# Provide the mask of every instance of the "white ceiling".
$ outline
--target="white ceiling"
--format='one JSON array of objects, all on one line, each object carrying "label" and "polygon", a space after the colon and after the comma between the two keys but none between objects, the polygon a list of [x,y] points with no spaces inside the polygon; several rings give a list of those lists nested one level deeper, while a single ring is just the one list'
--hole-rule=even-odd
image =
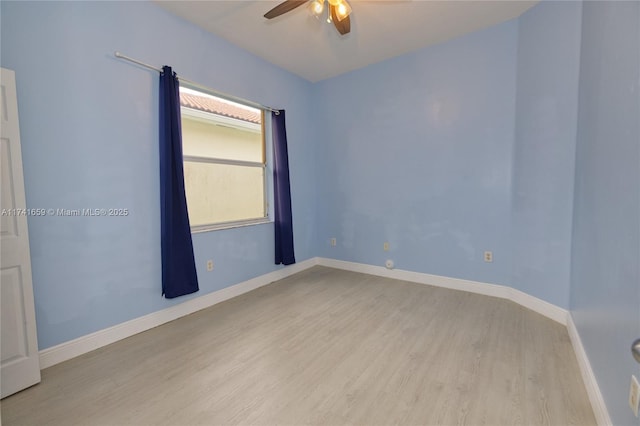
[{"label": "white ceiling", "polygon": [[312,16],[308,7],[304,5],[273,20],[267,20],[262,16],[280,1],[252,1],[247,0],[225,1],[156,1],[156,4],[181,17],[276,65],[313,82],[322,80],[387,59],[515,18],[534,5],[538,1],[490,1],[352,0],[351,33],[341,37],[333,26]]}]

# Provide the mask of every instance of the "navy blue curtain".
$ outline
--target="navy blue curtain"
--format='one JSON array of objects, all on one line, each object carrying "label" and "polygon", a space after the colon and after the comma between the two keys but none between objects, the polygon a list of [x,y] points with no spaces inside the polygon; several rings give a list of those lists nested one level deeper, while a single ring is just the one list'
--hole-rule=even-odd
[{"label": "navy blue curtain", "polygon": [[160,78],[160,173],[161,203],[161,244],[162,266],[162,294],[167,298],[173,298],[199,291],[184,185],[184,178],[181,133],[181,121],[178,78],[169,66],[164,66]]},{"label": "navy blue curtain", "polygon": [[272,111],[272,133],[274,157],[274,162],[273,171],[274,177],[275,243],[275,264],[289,265],[295,263],[293,239],[293,230],[288,155],[285,121],[285,111],[281,110],[277,113]]}]

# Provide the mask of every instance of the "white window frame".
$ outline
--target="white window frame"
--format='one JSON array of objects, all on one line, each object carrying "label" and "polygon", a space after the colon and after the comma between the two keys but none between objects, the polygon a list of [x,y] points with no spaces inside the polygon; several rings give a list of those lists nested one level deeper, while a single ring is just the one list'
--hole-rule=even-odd
[{"label": "white window frame", "polygon": [[[270,165],[267,154],[268,149],[271,145],[267,137],[266,114],[262,109],[262,125],[258,125],[241,120],[180,106],[181,118],[185,116],[190,118],[232,128],[260,133],[262,137],[263,162],[256,162],[197,156],[183,155],[183,163],[190,162],[231,165],[233,166],[263,168],[263,212],[264,216],[255,218],[191,226],[191,233],[197,233],[234,228],[260,224],[271,223],[270,204]],[[223,97],[186,84],[180,86],[225,100]],[[244,104],[233,99],[233,103]],[[246,106],[254,108],[251,104]],[[214,115],[216,120],[211,120]]]}]

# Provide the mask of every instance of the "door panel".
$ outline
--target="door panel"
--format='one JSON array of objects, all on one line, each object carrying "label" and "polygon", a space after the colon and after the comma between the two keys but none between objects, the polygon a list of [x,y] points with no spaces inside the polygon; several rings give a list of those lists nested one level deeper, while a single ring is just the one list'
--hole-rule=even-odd
[{"label": "door panel", "polygon": [[39,382],[40,378],[39,358],[37,342],[27,220],[19,130],[15,76],[14,72],[2,68],[0,82],[0,115],[1,119],[0,154],[0,175],[1,179],[0,198],[0,319],[1,328],[0,363],[0,391],[2,398]]}]

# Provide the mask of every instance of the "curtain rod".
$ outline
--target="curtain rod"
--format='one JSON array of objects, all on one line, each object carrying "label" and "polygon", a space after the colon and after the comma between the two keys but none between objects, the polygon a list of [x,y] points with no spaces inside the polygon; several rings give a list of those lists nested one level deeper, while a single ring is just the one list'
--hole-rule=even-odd
[{"label": "curtain rod", "polygon": [[[231,101],[242,103],[256,108],[268,110],[274,113],[279,116],[279,110],[258,103],[234,96],[215,90],[192,81],[185,78],[180,78],[178,79],[190,85]],[[164,71],[159,68],[140,61],[122,54],[118,51],[114,51],[114,57],[131,62],[146,68],[162,73]]]}]

